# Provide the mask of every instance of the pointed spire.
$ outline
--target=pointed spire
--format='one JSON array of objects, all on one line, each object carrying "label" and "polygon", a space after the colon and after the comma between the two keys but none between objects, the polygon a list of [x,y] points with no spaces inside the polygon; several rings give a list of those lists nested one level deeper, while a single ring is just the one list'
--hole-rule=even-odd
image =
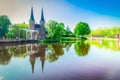
[{"label": "pointed spire", "polygon": [[34,64],[36,63],[31,63],[32,65],[32,72],[34,75]]},{"label": "pointed spire", "polygon": [[39,21],[45,21],[44,16],[43,9],[42,7],[41,16],[41,20]]},{"label": "pointed spire", "polygon": [[32,5],[31,10],[30,20],[34,20],[34,15],[33,11],[33,7]]},{"label": "pointed spire", "polygon": [[43,55],[41,56],[40,57],[42,69],[42,73],[44,70],[44,68],[45,56]]}]

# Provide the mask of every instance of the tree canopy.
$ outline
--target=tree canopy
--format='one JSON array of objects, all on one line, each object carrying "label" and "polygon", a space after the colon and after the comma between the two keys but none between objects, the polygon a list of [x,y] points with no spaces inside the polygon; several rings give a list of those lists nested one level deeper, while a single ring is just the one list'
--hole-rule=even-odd
[{"label": "tree canopy", "polygon": [[5,35],[8,31],[9,25],[11,25],[11,23],[9,17],[6,15],[1,15],[0,18],[0,34],[1,38],[2,36],[6,36]]},{"label": "tree canopy", "polygon": [[47,22],[49,23],[46,24],[47,36],[48,38],[56,40],[60,40],[61,39],[64,28],[64,24],[63,23],[59,23],[55,21],[51,20]]},{"label": "tree canopy", "polygon": [[75,27],[74,30],[74,31],[75,36],[79,37],[77,36],[82,36],[90,34],[91,30],[88,24],[84,22],[78,22]]},{"label": "tree canopy", "polygon": [[93,30],[92,30],[90,35],[94,36],[98,36],[97,37],[99,36],[104,37],[106,36],[111,37],[117,36],[115,35],[120,34],[120,27],[108,27],[104,28],[100,28]]}]

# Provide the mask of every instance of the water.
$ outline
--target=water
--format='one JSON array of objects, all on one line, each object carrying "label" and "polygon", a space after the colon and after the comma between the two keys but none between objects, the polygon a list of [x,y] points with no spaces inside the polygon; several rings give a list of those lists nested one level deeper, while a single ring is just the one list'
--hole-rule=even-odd
[{"label": "water", "polygon": [[[120,80],[120,75],[119,77],[120,71],[120,45],[117,45],[117,46],[113,43],[110,42],[109,45],[107,44],[92,43],[88,44],[86,43],[82,44],[78,42],[76,43],[53,43],[47,44],[49,43],[43,44],[30,44],[14,45],[4,46],[0,46],[0,80]],[[113,46],[115,47],[117,48],[113,48]]]}]

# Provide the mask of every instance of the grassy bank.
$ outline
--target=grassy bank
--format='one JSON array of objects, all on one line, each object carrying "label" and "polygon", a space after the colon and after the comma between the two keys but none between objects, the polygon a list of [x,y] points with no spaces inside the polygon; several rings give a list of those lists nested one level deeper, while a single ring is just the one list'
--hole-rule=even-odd
[{"label": "grassy bank", "polygon": [[85,38],[80,38],[70,37],[66,37],[64,38],[59,39],[61,40],[50,39],[40,40],[37,42],[44,43],[49,43],[62,42],[78,42],[85,41],[87,39]]}]

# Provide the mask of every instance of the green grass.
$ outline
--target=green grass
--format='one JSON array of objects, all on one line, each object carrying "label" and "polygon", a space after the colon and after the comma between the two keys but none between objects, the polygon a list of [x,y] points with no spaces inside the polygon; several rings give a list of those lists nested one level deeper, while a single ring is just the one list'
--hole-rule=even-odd
[{"label": "green grass", "polygon": [[50,43],[63,42],[78,42],[85,41],[87,39],[85,38],[80,38],[70,37],[66,37],[64,38],[59,39],[61,40],[50,39],[40,40],[37,42],[44,43]]}]

